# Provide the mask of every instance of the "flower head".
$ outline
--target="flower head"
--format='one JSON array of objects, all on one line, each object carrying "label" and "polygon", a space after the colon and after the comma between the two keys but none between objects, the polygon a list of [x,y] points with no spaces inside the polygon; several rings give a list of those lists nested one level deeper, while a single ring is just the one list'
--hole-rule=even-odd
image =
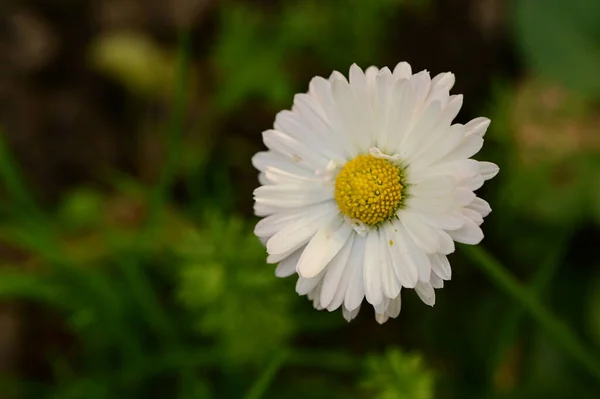
[{"label": "flower head", "polygon": [[410,64],[402,62],[394,69],[369,67],[365,72],[353,64],[348,79],[336,71],[327,79],[315,76],[310,83],[308,93],[295,95],[293,109],[280,112],[276,117],[274,129],[263,132],[263,140],[269,150],[252,157],[262,185],[254,191],[256,215],[263,217],[254,230],[266,245],[269,263],[278,263],[275,273],[279,278],[298,273],[297,292],[310,298],[316,308],[332,311],[341,307],[348,321],[356,316],[364,299],[374,307],[377,321],[382,323],[400,313],[402,287],[414,289],[425,304],[434,305],[436,288],[442,288],[444,280],[450,280],[451,270],[447,255],[454,251],[454,242],[477,244],[484,238],[480,225],[491,210],[487,202],[473,193],[498,172],[496,164],[469,159],[481,149],[489,119],[477,118],[464,125],[451,123],[462,106],[462,95],[449,95],[455,79],[452,73],[442,73],[431,79],[427,70],[412,75]]}]

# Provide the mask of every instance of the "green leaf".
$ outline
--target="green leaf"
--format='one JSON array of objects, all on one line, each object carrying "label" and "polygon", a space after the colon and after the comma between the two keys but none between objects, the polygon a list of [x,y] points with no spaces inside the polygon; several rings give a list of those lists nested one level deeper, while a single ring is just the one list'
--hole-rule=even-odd
[{"label": "green leaf", "polygon": [[434,392],[434,380],[433,373],[425,367],[420,355],[416,354],[407,354],[397,348],[390,348],[385,354],[377,356],[371,356],[366,360],[367,372],[366,378],[363,381],[363,386],[374,393],[374,398],[381,399],[429,399],[433,398]]},{"label": "green leaf", "polygon": [[585,95],[596,96],[600,95],[600,81],[597,77],[600,66],[600,2],[593,0],[517,0],[514,7],[516,32],[522,48],[523,54],[532,67],[544,76],[561,82],[568,87]]}]

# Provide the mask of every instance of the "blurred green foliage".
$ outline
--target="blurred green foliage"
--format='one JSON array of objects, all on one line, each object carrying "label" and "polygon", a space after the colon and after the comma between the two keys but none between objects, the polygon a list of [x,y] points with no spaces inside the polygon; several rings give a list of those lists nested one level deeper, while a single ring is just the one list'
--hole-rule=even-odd
[{"label": "blurred green foliage", "polygon": [[[191,310],[197,319],[198,331],[217,337],[217,348],[224,361],[231,364],[260,363],[266,361],[285,345],[294,331],[293,308],[288,286],[273,278],[273,269],[264,264],[264,248],[251,232],[251,227],[236,217],[223,217],[213,213],[206,218],[201,232],[191,232],[184,237],[176,249],[181,267],[179,297],[184,305]],[[240,339],[241,330],[246,339]]]},{"label": "blurred green foliage", "polygon": [[[237,123],[258,133],[268,127],[247,118],[243,110],[256,101],[268,114],[291,103],[294,92],[306,90],[307,79],[318,71],[346,70],[351,63],[381,65],[382,58],[402,60],[389,37],[408,11],[431,14],[440,3],[421,0],[280,1],[256,6],[253,2],[227,0],[215,6],[215,32],[203,60],[190,60],[189,36],[183,34],[177,49],[160,44],[146,32],[115,30],[96,35],[87,48],[91,67],[135,96],[144,105],[173,96],[171,121],[159,146],[167,154],[153,165],[161,171],[158,185],[114,172],[101,188],[84,185],[64,194],[56,207],[38,204],[27,190],[5,141],[0,139],[0,171],[4,196],[0,202],[0,244],[14,255],[0,261],[0,297],[7,303],[18,303],[26,317],[42,325],[39,335],[23,345],[42,366],[25,366],[0,378],[0,394],[10,398],[96,399],[111,398],[401,398],[416,399],[443,398],[596,398],[599,385],[545,339],[520,306],[487,284],[458,254],[452,258],[456,278],[443,289],[435,309],[424,309],[410,294],[403,296],[403,312],[399,319],[377,327],[367,309],[349,326],[338,313],[315,312],[308,301],[295,295],[293,279],[275,279],[272,265],[266,265],[264,248],[251,231],[256,220],[236,210],[237,199],[254,170],[235,176],[230,169],[251,166],[246,156],[256,145],[241,139],[234,146],[219,134]],[[600,175],[597,104],[593,102],[600,90],[595,74],[600,69],[597,1],[515,0],[509,15],[516,30],[516,43],[529,67],[526,77],[508,81],[501,76],[480,113],[493,119],[483,157],[501,165],[501,173],[483,193],[495,211],[485,223],[486,244],[528,287],[529,292],[554,309],[589,343],[592,353],[600,348],[600,279],[595,262],[573,256],[578,235],[600,225]],[[186,114],[186,98],[197,107]],[[191,128],[183,119],[193,113]]]},{"label": "blurred green foliage", "polygon": [[[359,0],[349,0],[340,7],[333,4],[316,0],[309,0],[300,2],[284,2],[280,14],[270,15],[257,8],[233,2],[229,7],[222,8],[221,17],[222,33],[215,45],[214,59],[220,75],[220,88],[216,97],[218,107],[224,111],[235,109],[244,101],[255,96],[265,100],[267,104],[277,106],[289,103],[295,91],[294,76],[301,70],[300,57],[313,57],[323,62],[325,68],[338,69],[354,63],[366,64],[377,58],[385,44],[384,34],[394,12],[404,3],[425,4],[424,0],[382,0],[367,2]],[[354,12],[358,6],[361,12]]]},{"label": "blurred green foliage", "polygon": [[545,76],[559,80],[572,89],[587,95],[596,97],[600,96],[600,82],[596,79],[597,73],[600,68],[600,3],[594,0],[514,0],[514,7],[516,32],[525,57],[535,69]]},{"label": "blurred green foliage", "polygon": [[411,354],[406,354],[398,348],[391,348],[382,355],[376,355],[368,357],[366,361],[367,367],[367,373],[363,383],[364,387],[375,392],[374,398],[381,399],[433,399],[434,381],[432,373],[424,367],[422,359],[420,355]]}]

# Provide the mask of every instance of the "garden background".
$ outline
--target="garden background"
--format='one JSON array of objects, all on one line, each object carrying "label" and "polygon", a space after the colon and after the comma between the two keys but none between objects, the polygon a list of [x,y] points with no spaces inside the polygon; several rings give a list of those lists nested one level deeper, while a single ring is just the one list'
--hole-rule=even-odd
[{"label": "garden background", "polygon": [[[600,398],[600,48],[600,1],[590,0],[4,0],[0,6],[0,332],[0,398],[102,399],[107,398],[461,398]],[[438,292],[435,308],[426,307],[411,290],[404,292],[401,316],[380,326],[367,306],[351,324],[338,312],[315,311],[308,300],[294,293],[294,278],[278,279],[253,231],[252,190],[259,184],[250,157],[262,149],[261,132],[271,127],[277,111],[290,107],[294,93],[306,91],[311,77],[338,70],[346,74],[350,65],[389,67],[408,60],[415,70],[456,73],[455,92],[466,95],[458,123],[483,115],[493,120],[480,159],[498,163],[501,173],[479,193],[494,209],[483,225],[486,237],[478,248],[459,247],[450,258],[454,277]]]}]

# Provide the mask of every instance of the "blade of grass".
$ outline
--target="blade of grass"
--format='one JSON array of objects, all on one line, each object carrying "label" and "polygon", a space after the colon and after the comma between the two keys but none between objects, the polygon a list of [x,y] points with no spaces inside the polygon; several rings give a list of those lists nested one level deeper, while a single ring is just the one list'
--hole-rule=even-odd
[{"label": "blade of grass", "polygon": [[175,344],[177,341],[177,333],[168,315],[161,305],[160,301],[155,292],[151,284],[138,259],[131,255],[126,254],[122,254],[119,258],[122,273],[130,288],[134,297],[137,298],[137,303],[144,318],[148,322],[149,326],[161,336],[161,342],[168,344]]},{"label": "blade of grass", "polygon": [[[500,366],[503,360],[516,340],[521,325],[526,313],[525,308],[511,306],[507,314],[499,324],[499,339],[495,352],[490,358],[490,379],[493,375]],[[550,249],[545,261],[536,272],[528,286],[531,293],[541,299],[544,292],[556,274],[564,257],[571,232],[563,234],[558,240],[556,244],[549,246]]]},{"label": "blade of grass", "polygon": [[554,315],[541,303],[537,297],[530,292],[509,273],[500,262],[493,257],[481,246],[469,246],[461,245],[462,252],[476,265],[501,289],[527,311],[562,350],[591,374],[600,381],[600,368],[599,357],[586,347],[575,333],[563,322]]},{"label": "blade of grass", "polygon": [[3,132],[0,129],[0,178],[3,183],[14,210],[19,216],[31,220],[34,218],[46,218],[37,206],[31,194],[26,187],[20,175],[17,164],[8,148]]},{"label": "blade of grass", "polygon": [[262,374],[256,381],[252,387],[249,391],[245,396],[246,399],[259,399],[263,397],[267,391],[269,387],[275,378],[279,370],[283,365],[286,359],[287,354],[283,351],[276,354],[272,359],[267,367]]},{"label": "blade of grass", "polygon": [[[188,73],[191,56],[190,33],[186,30],[182,30],[179,35],[177,69],[175,73],[176,79],[174,89],[171,117],[168,128],[165,134],[166,148],[166,161],[163,167],[159,182],[149,195],[148,218],[144,228],[137,239],[136,249],[139,256],[152,240],[153,236],[159,226],[173,181],[177,165],[177,160],[180,152],[188,82]],[[173,345],[177,341],[176,332],[168,316],[155,292],[149,279],[138,259],[129,253],[121,259],[123,274],[136,296],[149,323],[157,331],[168,341]]]}]

